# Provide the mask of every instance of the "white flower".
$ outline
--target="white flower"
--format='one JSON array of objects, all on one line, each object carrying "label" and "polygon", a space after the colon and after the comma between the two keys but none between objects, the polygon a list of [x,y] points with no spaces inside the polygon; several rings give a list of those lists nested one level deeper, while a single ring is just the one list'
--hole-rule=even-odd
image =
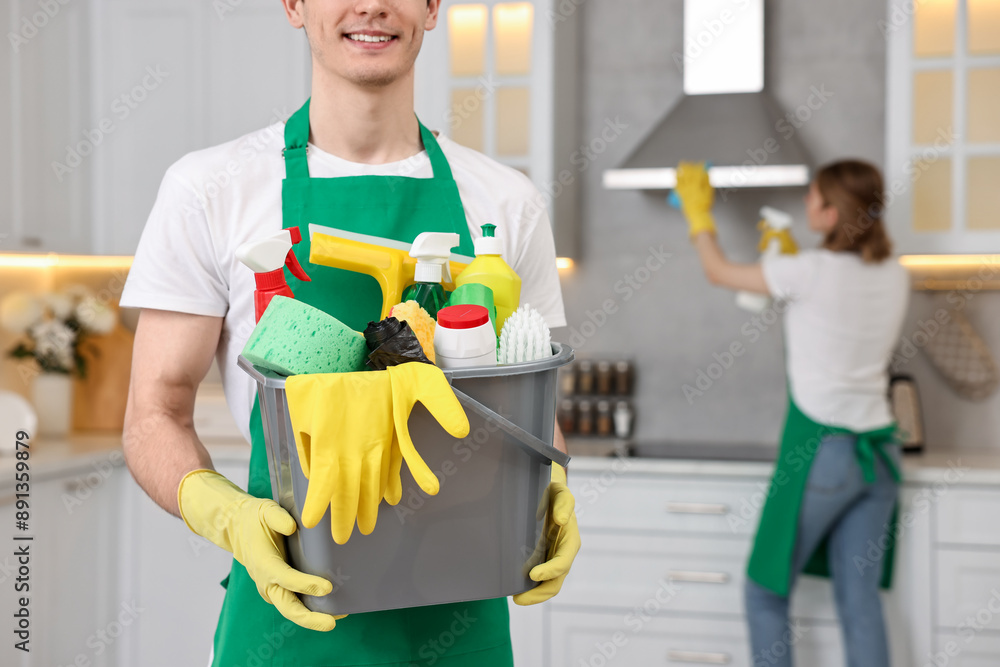
[{"label": "white flower", "polygon": [[17,334],[23,334],[33,325],[40,321],[44,315],[44,303],[34,295],[24,292],[15,292],[10,294],[0,302],[0,325],[11,332]]},{"label": "white flower", "polygon": [[93,291],[84,285],[77,283],[72,285],[71,285],[64,290],[64,293],[77,302],[81,301],[89,297],[93,297],[94,295]]},{"label": "white flower", "polygon": [[54,356],[61,367],[68,369],[72,367],[74,345],[76,338],[76,333],[61,321],[57,320],[48,320],[35,324],[29,331],[29,335],[34,339],[36,344],[35,353],[36,357]]},{"label": "white flower", "polygon": [[83,298],[76,307],[75,314],[83,329],[98,334],[107,334],[113,330],[117,322],[117,315],[115,310],[92,296]]},{"label": "white flower", "polygon": [[56,319],[63,320],[69,318],[73,311],[74,305],[72,297],[64,293],[59,293],[49,292],[44,295],[45,302],[51,311]]}]

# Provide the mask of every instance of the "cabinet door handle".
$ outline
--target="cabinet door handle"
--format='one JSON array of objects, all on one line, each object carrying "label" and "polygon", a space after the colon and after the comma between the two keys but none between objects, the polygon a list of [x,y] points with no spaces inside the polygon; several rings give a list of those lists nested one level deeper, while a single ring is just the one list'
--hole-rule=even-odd
[{"label": "cabinet door handle", "polygon": [[678,663],[711,664],[725,665],[731,663],[731,655],[724,653],[701,652],[689,651],[676,651],[672,650],[668,652],[668,662]]},{"label": "cabinet door handle", "polygon": [[729,506],[725,504],[703,503],[675,502],[668,502],[666,509],[667,513],[683,514],[724,515],[729,513]]},{"label": "cabinet door handle", "polygon": [[701,583],[724,584],[730,582],[730,574],[721,572],[684,571],[669,571],[666,576],[669,580],[686,582]]}]

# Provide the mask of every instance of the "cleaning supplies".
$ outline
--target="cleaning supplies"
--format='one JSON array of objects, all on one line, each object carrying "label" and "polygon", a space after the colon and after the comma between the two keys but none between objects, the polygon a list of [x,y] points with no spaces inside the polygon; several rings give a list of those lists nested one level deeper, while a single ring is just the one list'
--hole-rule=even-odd
[{"label": "cleaning supplies", "polygon": [[[380,285],[383,296],[383,307],[380,317],[384,319],[393,305],[401,301],[404,288],[414,282],[417,260],[410,256],[411,244],[378,237],[349,232],[326,226],[310,224],[311,243],[310,262],[317,264],[361,273],[372,276]],[[456,286],[451,277],[465,269],[472,258],[451,253],[449,262],[443,264],[443,288],[447,291],[453,290]]]},{"label": "cleaning supplies", "polygon": [[286,281],[282,267],[287,266],[294,276],[304,281],[312,281],[299,263],[292,249],[293,245],[301,242],[301,234],[298,227],[290,227],[264,238],[247,242],[241,245],[235,253],[238,260],[255,272],[256,289],[255,294],[255,320],[259,322],[272,297],[279,295],[290,298],[294,296]]},{"label": "cleaning supplies", "polygon": [[490,318],[491,323],[496,329],[496,309],[494,303],[493,292],[491,288],[485,285],[478,283],[466,283],[458,288],[449,295],[446,304],[448,306],[470,304],[479,305],[487,308]]},{"label": "cleaning supplies", "polygon": [[[783,254],[795,254],[799,251],[790,231],[792,217],[787,213],[764,205],[760,210],[761,219],[758,224],[758,228],[761,232],[761,238],[759,246],[762,258]],[[741,291],[736,294],[736,302],[739,307],[752,312],[762,312],[771,304],[770,296],[751,292]]]},{"label": "cleaning supplies", "polygon": [[451,249],[460,244],[460,236],[456,233],[423,232],[414,241],[408,255],[417,260],[414,276],[414,283],[407,287],[401,298],[403,302],[413,300],[426,310],[431,317],[436,317],[438,310],[445,306],[446,296],[441,284],[444,276],[443,267],[448,261]]},{"label": "cleaning supplies", "polygon": [[301,513],[302,526],[314,528],[330,508],[331,536],[337,544],[345,544],[350,537],[356,521],[362,535],[369,535],[375,527],[379,506],[387,487],[393,431],[391,384],[387,372],[329,373],[291,376],[286,380],[285,387],[289,416],[303,473],[309,482]]},{"label": "cleaning supplies", "polygon": [[436,324],[434,319],[413,300],[394,305],[390,311],[391,316],[402,322],[407,322],[419,341],[424,352],[432,363],[436,363],[434,343]]},{"label": "cleaning supplies", "polygon": [[495,366],[497,362],[496,345],[496,336],[485,307],[471,304],[444,307],[439,311],[434,343],[437,364],[443,368],[459,368],[475,366]]},{"label": "cleaning supplies", "polygon": [[422,346],[407,322],[401,322],[392,316],[379,322],[370,322],[364,333],[367,346],[370,351],[366,364],[373,370],[384,370],[388,367],[410,362],[432,363],[423,351]]},{"label": "cleaning supplies", "polygon": [[243,347],[242,355],[254,365],[286,376],[298,374],[347,372],[363,370],[368,353],[364,337],[323,311],[291,298],[275,295]]},{"label": "cleaning supplies", "polygon": [[476,259],[456,277],[455,283],[459,287],[469,283],[479,283],[491,288],[496,310],[496,318],[494,322],[495,334],[499,336],[507,319],[519,306],[521,286],[521,279],[517,274],[502,258],[502,240],[494,236],[496,226],[491,224],[482,225],[483,236],[474,242]]},{"label": "cleaning supplies", "polygon": [[539,312],[526,304],[518,308],[507,320],[501,332],[497,362],[501,365],[528,362],[550,357],[552,354],[550,330]]}]

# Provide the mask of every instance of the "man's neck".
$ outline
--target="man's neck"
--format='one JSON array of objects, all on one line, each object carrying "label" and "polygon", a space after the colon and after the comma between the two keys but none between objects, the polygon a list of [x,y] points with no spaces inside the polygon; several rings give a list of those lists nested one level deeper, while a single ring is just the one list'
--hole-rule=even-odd
[{"label": "man's neck", "polygon": [[420,152],[423,148],[419,133],[419,127],[413,108],[413,73],[386,86],[365,88],[342,79],[321,75],[314,68],[310,114],[310,141],[322,150],[348,161],[369,164],[381,164],[403,160]]}]

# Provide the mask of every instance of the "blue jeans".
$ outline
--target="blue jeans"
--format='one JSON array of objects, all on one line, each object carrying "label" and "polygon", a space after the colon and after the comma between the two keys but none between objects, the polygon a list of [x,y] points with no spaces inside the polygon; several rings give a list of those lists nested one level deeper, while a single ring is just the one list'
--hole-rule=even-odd
[{"label": "blue jeans", "polygon": [[[888,645],[879,592],[882,569],[881,558],[873,567],[867,566],[872,543],[878,545],[890,520],[897,497],[898,485],[884,461],[876,454],[876,481],[866,484],[855,454],[855,438],[847,435],[834,435],[823,438],[811,467],[798,522],[798,532],[793,558],[791,587],[822,539],[829,535],[828,554],[838,614],[842,628],[848,667],[886,667],[890,666]],[[754,667],[792,667],[791,656],[797,633],[789,624],[789,600],[747,579],[745,597]],[[884,448],[899,467],[900,446],[892,445]]]}]

